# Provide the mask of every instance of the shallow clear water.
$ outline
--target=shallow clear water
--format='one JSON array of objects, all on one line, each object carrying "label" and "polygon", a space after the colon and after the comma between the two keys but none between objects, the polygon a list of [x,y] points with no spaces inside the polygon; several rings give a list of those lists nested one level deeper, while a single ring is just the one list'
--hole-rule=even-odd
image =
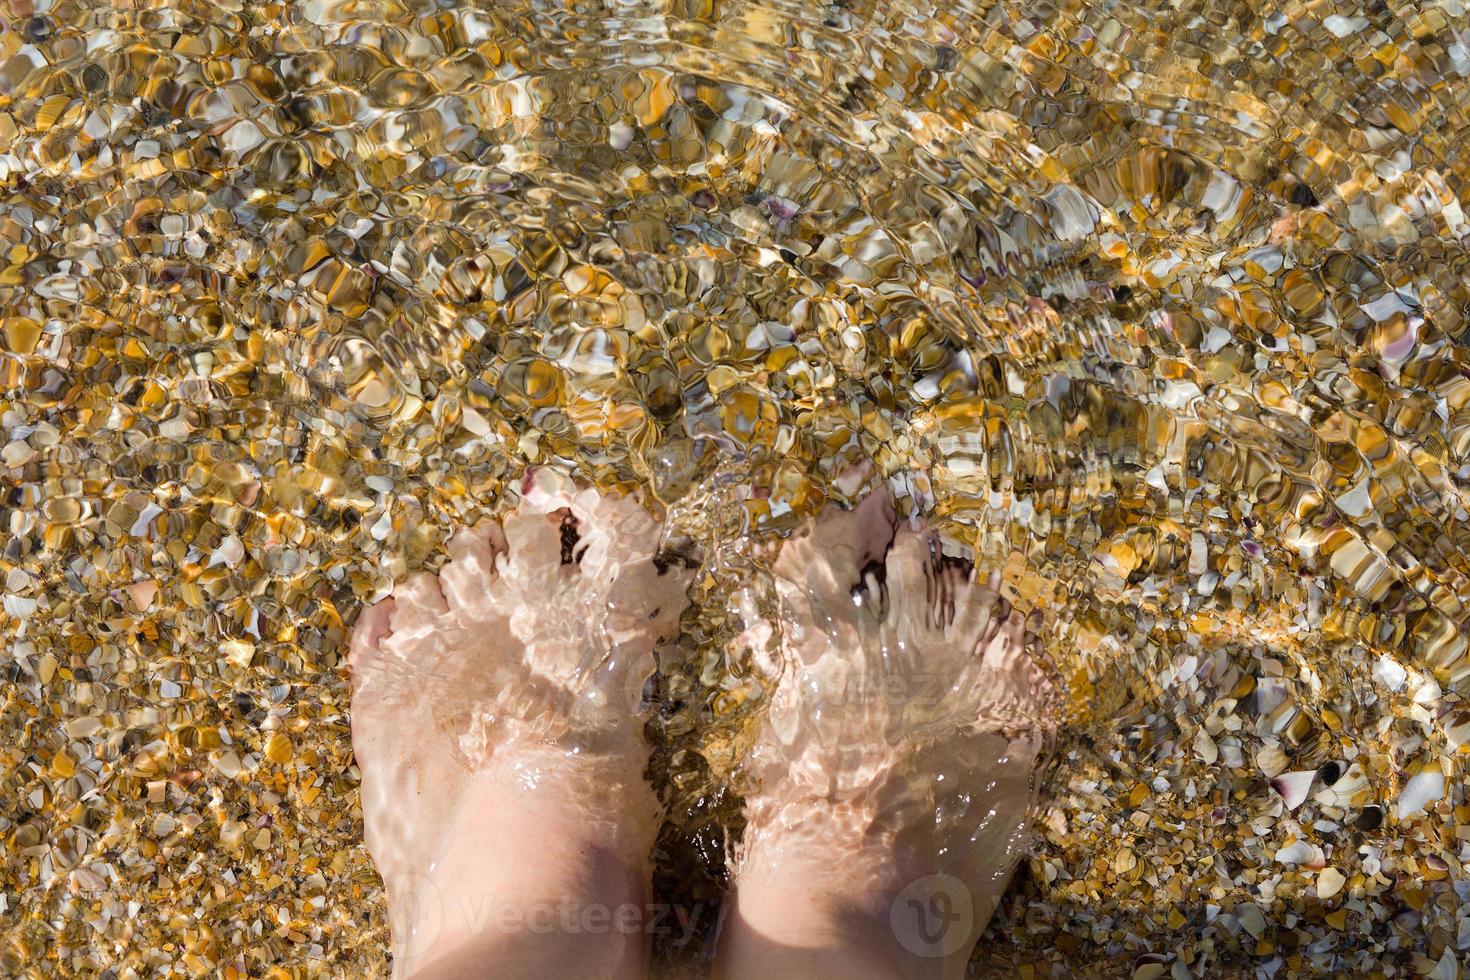
[{"label": "shallow clear water", "polygon": [[[484,508],[522,463],[563,461],[604,486],[647,487],[707,560],[699,607],[664,664],[658,771],[671,804],[660,886],[690,902],[716,894],[724,832],[739,823],[729,780],[755,708],[727,651],[729,594],[763,567],[763,540],[856,489],[833,482],[853,461],[874,460],[906,513],[922,513],[1003,570],[1019,605],[1045,611],[1047,649],[1069,691],[1068,736],[1050,780],[1037,856],[992,929],[995,968],[1097,965],[1312,973],[1426,970],[1470,945],[1460,868],[1470,824],[1460,780],[1467,722],[1465,483],[1470,439],[1463,141],[1470,20],[1459,3],[1350,5],[1191,3],[309,3],[106,5],[10,0],[0,8],[0,280],[6,679],[7,970],[48,963],[140,968],[175,956],[126,934],[168,932],[204,963],[362,965],[383,927],[354,819],[338,660],[354,612]],[[197,928],[169,918],[209,889],[226,892]]]}]

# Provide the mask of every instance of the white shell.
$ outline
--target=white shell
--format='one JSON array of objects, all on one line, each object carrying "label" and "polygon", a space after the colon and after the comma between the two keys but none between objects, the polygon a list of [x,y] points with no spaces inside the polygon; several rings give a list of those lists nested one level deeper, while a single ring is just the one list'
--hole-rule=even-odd
[{"label": "white shell", "polygon": [[1391,691],[1401,690],[1407,679],[1407,673],[1406,669],[1389,657],[1383,656],[1376,661],[1372,671],[1373,678],[1379,685]]},{"label": "white shell", "polygon": [[1282,864],[1308,866],[1319,866],[1324,862],[1325,857],[1321,848],[1305,841],[1296,841],[1279,849],[1275,855],[1275,861]]},{"label": "white shell", "polygon": [[1413,776],[1404,786],[1394,806],[1395,819],[1403,820],[1422,812],[1428,804],[1438,801],[1444,796],[1445,784],[1443,773],[1436,769],[1428,769]]},{"label": "white shell", "polygon": [[1316,886],[1318,898],[1322,900],[1326,900],[1331,898],[1341,891],[1347,880],[1345,876],[1334,867],[1326,867],[1318,874]]},{"label": "white shell", "polygon": [[1305,770],[1284,773],[1270,780],[1270,785],[1282,798],[1288,809],[1295,809],[1306,799],[1316,776],[1316,770]]}]

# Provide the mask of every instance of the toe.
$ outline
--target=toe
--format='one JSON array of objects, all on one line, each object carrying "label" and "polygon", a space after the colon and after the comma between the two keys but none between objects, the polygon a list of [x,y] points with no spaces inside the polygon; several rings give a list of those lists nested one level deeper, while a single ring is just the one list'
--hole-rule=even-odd
[{"label": "toe", "polygon": [[978,581],[980,572],[976,571],[975,580],[967,588],[967,593],[957,611],[954,629],[957,636],[964,637],[978,649],[993,640],[1000,626],[1000,618],[997,614],[998,591],[1001,584],[1001,577],[998,571],[987,573],[983,585]]},{"label": "toe", "polygon": [[575,493],[567,505],[570,512],[578,521],[591,527],[602,527],[611,530],[617,528],[621,518],[625,518],[629,509],[627,505],[634,503],[628,497],[613,495],[604,496],[592,488],[585,488]]},{"label": "toe", "polygon": [[734,642],[734,648],[743,654],[762,676],[772,680],[779,675],[783,661],[779,648],[774,642],[776,631],[771,619],[767,617],[761,609],[755,588],[749,586],[738,591],[732,599],[735,614],[744,627],[737,635]]},{"label": "toe", "polygon": [[849,553],[826,551],[819,547],[813,537],[808,535],[788,540],[784,545],[775,570],[777,591],[788,610],[785,614],[827,629],[838,628],[840,624],[854,625],[859,622],[859,607],[854,598],[853,589],[860,584],[861,568]]},{"label": "toe", "polygon": [[890,494],[886,486],[875,490],[866,497],[853,512],[854,532],[857,536],[854,545],[865,561],[880,560],[894,538],[896,515]]},{"label": "toe", "polygon": [[1025,633],[1027,616],[1019,610],[1011,606],[1002,627],[1002,632],[1009,643],[1022,650],[1025,646]]},{"label": "toe", "polygon": [[492,550],[498,559],[510,550],[504,530],[499,521],[493,520],[487,520],[476,525],[477,529],[483,525],[486,530],[486,536]]},{"label": "toe", "polygon": [[880,488],[869,494],[855,509],[848,511],[833,507],[827,510],[817,521],[814,532],[818,546],[826,550],[840,549],[851,554],[858,569],[870,562],[882,560],[894,538],[895,515],[891,499],[886,488]]},{"label": "toe", "polygon": [[1012,608],[1008,600],[1002,596],[996,595],[991,599],[989,619],[981,636],[982,647],[988,646],[994,643],[999,639],[1008,635],[1008,631],[1012,625]]},{"label": "toe", "polygon": [[365,608],[360,612],[351,636],[348,653],[348,665],[355,673],[368,668],[380,654],[380,644],[391,632],[391,619],[395,601],[390,597]]},{"label": "toe", "polygon": [[391,620],[395,612],[395,601],[390,597],[364,609],[357,619],[348,653],[351,685],[351,704],[349,714],[353,745],[360,764],[366,768],[378,759],[385,714],[397,686],[394,682],[396,670],[392,656],[383,649],[383,643],[391,637]]},{"label": "toe", "polygon": [[1026,617],[1023,640],[1024,644],[1029,651],[1039,640],[1045,621],[1044,615],[1039,607],[1034,607]]},{"label": "toe", "polygon": [[944,563],[939,572],[942,617],[938,620],[945,630],[951,630],[957,624],[961,608],[968,602],[971,589],[972,568],[956,563]]},{"label": "toe", "polygon": [[444,615],[448,610],[447,602],[441,588],[438,576],[428,572],[419,572],[409,578],[395,588],[393,593],[394,609],[391,621],[393,633],[402,633],[424,625]]},{"label": "toe", "polygon": [[929,533],[903,528],[896,535],[885,562],[889,592],[895,599],[895,606],[903,610],[913,609],[929,615],[939,597],[933,574],[935,537]]},{"label": "toe", "polygon": [[520,504],[518,509],[529,514],[544,514],[570,506],[577,493],[575,483],[569,474],[547,467],[534,467],[527,470],[520,484]]},{"label": "toe", "polygon": [[496,575],[496,559],[505,550],[500,546],[504,539],[504,535],[497,522],[486,520],[472,528],[462,528],[449,540],[447,548],[451,561],[443,567],[440,575],[442,591],[451,606],[461,608],[472,607],[484,598],[487,587]]},{"label": "toe", "polygon": [[885,489],[869,495],[857,508],[847,511],[835,506],[827,508],[816,520],[786,542],[774,568],[779,578],[806,586],[806,590],[833,609],[843,603],[851,607],[850,590],[860,584],[862,569],[871,562],[882,560],[894,537],[893,509]]},{"label": "toe", "polygon": [[1000,598],[979,650],[979,656],[986,669],[1010,670],[1026,658],[1024,636],[1026,617],[1021,611],[1012,608],[1006,599]]},{"label": "toe", "polygon": [[581,548],[584,574],[606,562],[624,564],[636,560],[652,559],[663,539],[663,527],[635,495],[614,493],[602,494],[590,488],[576,494],[568,508],[576,521],[582,538]]},{"label": "toe", "polygon": [[537,580],[557,573],[561,566],[562,548],[561,521],[549,520],[545,513],[516,510],[506,515],[502,525],[508,553],[501,566],[501,570],[510,574],[523,586],[533,578]]}]

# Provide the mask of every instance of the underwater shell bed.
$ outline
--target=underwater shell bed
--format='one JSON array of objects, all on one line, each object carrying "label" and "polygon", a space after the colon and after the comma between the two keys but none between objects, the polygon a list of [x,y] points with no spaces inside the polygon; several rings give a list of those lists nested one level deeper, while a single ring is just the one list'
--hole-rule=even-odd
[{"label": "underwater shell bed", "polygon": [[763,571],[761,543],[864,489],[836,478],[866,459],[909,514],[924,514],[1003,572],[1018,605],[1043,611],[1048,655],[1068,691],[1067,732],[1044,784],[1035,847],[976,956],[979,976],[1457,976],[1469,951],[1470,519],[1470,259],[1466,259],[1470,17],[1460,0],[1353,3],[643,0],[287,3],[0,0],[0,841],[0,972],[8,976],[357,977],[385,972],[388,943],[380,883],[363,848],[342,664],[346,631],[360,607],[427,562],[453,525],[494,509],[500,487],[529,463],[562,465],[605,487],[642,488],[669,517],[671,542],[704,555],[697,603],[663,661],[653,774],[670,808],[659,851],[659,898],[692,905],[718,900],[726,833],[739,833],[739,756],[761,704],[729,650],[731,589]]}]

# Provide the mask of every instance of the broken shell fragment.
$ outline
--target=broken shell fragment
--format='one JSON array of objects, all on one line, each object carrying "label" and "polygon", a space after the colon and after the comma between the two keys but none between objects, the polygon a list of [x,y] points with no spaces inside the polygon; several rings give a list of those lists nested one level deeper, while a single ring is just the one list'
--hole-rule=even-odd
[{"label": "broken shell fragment", "polygon": [[1317,775],[1316,770],[1307,770],[1284,773],[1271,779],[1270,786],[1282,799],[1288,810],[1294,810],[1306,800]]},{"label": "broken shell fragment", "polygon": [[1428,768],[1411,777],[1404,785],[1394,803],[1394,815],[1396,820],[1403,821],[1422,813],[1427,806],[1443,798],[1445,790],[1445,781],[1443,773],[1438,768]]}]

